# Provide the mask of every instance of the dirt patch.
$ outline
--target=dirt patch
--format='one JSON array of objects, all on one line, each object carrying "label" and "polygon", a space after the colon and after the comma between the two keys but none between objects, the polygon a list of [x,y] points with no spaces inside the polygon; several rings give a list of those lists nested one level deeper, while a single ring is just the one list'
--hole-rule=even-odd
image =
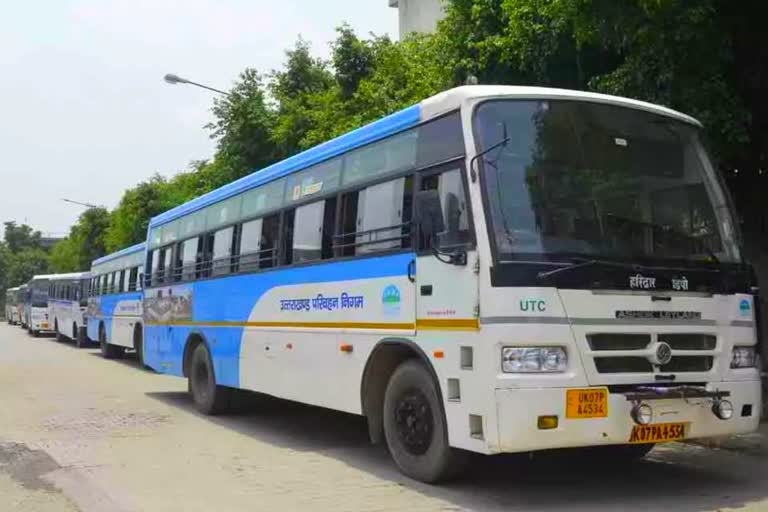
[{"label": "dirt patch", "polygon": [[52,492],[60,492],[51,483],[43,479],[43,476],[61,467],[45,452],[41,450],[33,450],[23,444],[15,443],[0,443],[0,471],[6,473],[26,488],[34,490],[44,490]]}]

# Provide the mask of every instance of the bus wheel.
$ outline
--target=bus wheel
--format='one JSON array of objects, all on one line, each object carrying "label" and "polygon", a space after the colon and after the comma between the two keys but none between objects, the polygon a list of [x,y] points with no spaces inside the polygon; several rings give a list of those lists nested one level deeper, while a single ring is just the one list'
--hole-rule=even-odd
[{"label": "bus wheel", "polygon": [[188,374],[188,387],[191,392],[196,408],[202,413],[208,415],[215,415],[225,412],[229,409],[234,389],[217,385],[215,381],[215,375],[209,351],[204,343],[200,343],[194,350]]},{"label": "bus wheel", "polygon": [[123,353],[123,348],[107,343],[105,331],[102,326],[99,331],[99,337],[100,351],[103,358],[108,359],[113,359],[121,357]]},{"label": "bus wheel", "polygon": [[60,332],[58,322],[59,321],[55,320],[55,328],[54,326],[55,333],[55,337],[56,341],[60,342],[64,342],[64,337],[62,333]]},{"label": "bus wheel", "polygon": [[31,332],[32,336],[36,338],[40,336],[40,331],[38,330],[31,330]]},{"label": "bus wheel", "polygon": [[457,475],[468,459],[468,453],[450,447],[448,443],[448,433],[436,385],[433,378],[423,364],[416,360],[408,360],[397,368],[390,379],[385,393],[383,414],[384,432],[389,450],[396,464],[403,473],[410,477],[423,482],[434,483],[445,480]]},{"label": "bus wheel", "polygon": [[88,345],[88,341],[86,332],[85,328],[79,328],[75,322],[73,325],[73,339],[75,340],[75,344],[77,348],[83,348]]}]

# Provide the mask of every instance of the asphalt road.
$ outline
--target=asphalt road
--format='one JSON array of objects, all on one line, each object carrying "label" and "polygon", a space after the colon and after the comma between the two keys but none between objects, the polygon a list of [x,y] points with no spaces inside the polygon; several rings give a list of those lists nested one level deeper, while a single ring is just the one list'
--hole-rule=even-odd
[{"label": "asphalt road", "polygon": [[705,448],[689,444],[674,444],[655,450],[648,460],[620,469],[598,467],[579,457],[478,457],[462,481],[441,487],[422,485],[399,475],[383,448],[368,445],[364,420],[356,417],[282,401],[255,397],[247,410],[235,416],[211,418],[197,415],[187,397],[185,381],[139,369],[133,359],[106,361],[94,350],[80,350],[49,338],[33,339],[18,328],[0,325],[0,510],[41,511],[282,511],[305,510],[361,511],[410,510],[590,510],[768,510],[768,458],[759,452]]}]

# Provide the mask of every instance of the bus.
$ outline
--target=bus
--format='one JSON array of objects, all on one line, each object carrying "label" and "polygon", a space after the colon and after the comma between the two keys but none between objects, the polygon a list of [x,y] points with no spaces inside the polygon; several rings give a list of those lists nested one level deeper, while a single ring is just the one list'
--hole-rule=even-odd
[{"label": "bus", "polygon": [[226,412],[241,389],[365,416],[372,442],[385,442],[398,469],[414,479],[434,483],[457,475],[471,453],[494,454],[581,447],[623,461],[644,457],[657,443],[755,431],[762,414],[752,267],[744,262],[732,204],[702,142],[702,124],[685,114],[641,101],[577,91],[518,86],[468,86],[453,89],[247,176],[152,218],[148,230],[144,300],[145,362],[156,371],[187,378],[194,405],[207,415]]},{"label": "bus", "polygon": [[143,331],[141,282],[140,277],[143,273],[143,263],[145,244],[141,243],[103,257],[92,262],[90,274],[90,295],[86,314],[87,338],[98,342],[102,356],[109,359],[122,357],[126,349],[135,350],[141,363]]},{"label": "bus", "polygon": [[28,288],[26,293],[24,310],[25,318],[25,323],[28,333],[35,337],[39,336],[43,333],[53,333],[53,327],[48,315],[48,292],[50,275],[35,275],[27,284]]},{"label": "bus", "polygon": [[80,272],[76,273],[58,274],[49,276],[49,284],[48,317],[52,320],[57,341],[69,340],[74,342],[79,349],[90,344],[86,334],[86,326],[84,318],[87,304],[90,281],[90,272]]},{"label": "bus", "polygon": [[16,295],[16,310],[19,318],[18,325],[23,329],[27,330],[27,323],[26,306],[28,291],[28,284],[24,284],[19,286]]},{"label": "bus", "polygon": [[5,319],[9,325],[15,325],[19,322],[19,318],[17,302],[17,296],[19,291],[19,287],[15,287],[6,290],[5,307]]}]

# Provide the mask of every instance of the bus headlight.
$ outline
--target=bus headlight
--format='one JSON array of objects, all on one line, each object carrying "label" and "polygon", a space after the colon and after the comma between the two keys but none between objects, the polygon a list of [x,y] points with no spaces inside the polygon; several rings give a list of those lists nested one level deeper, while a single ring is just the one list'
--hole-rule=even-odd
[{"label": "bus headlight", "polygon": [[567,354],[564,347],[504,347],[502,350],[502,371],[508,373],[564,372],[567,368]]},{"label": "bus headlight", "polygon": [[732,369],[747,368],[751,368],[756,366],[756,352],[755,347],[738,346],[733,348],[732,357],[730,366]]}]

